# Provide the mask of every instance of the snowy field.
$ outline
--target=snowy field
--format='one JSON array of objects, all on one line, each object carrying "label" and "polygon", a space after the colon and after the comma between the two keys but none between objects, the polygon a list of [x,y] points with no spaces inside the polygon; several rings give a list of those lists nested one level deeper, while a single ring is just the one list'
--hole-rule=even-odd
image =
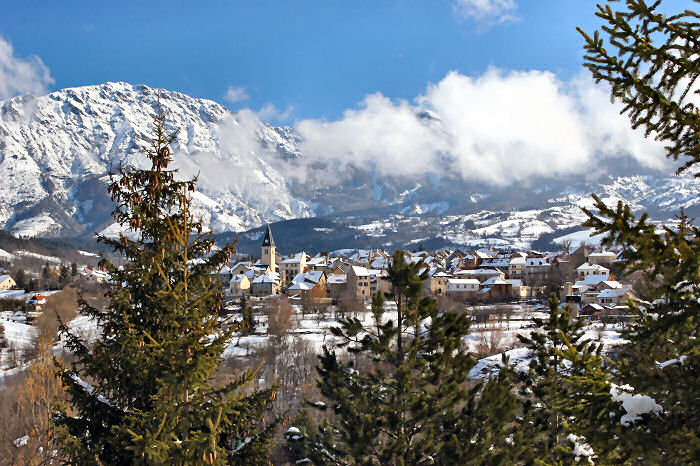
[{"label": "snowy field", "polygon": [[[532,317],[547,318],[548,310],[541,305],[519,304],[497,305],[501,311],[498,315],[492,314],[490,319],[473,323],[470,334],[464,338],[464,345],[473,355],[488,354],[479,360],[470,373],[471,378],[487,377],[497,371],[502,363],[502,352],[507,355],[511,364],[518,370],[526,370],[531,356],[518,340],[518,334],[527,336],[534,331]],[[27,324],[26,317],[18,313],[0,313],[0,324],[5,328],[6,348],[0,349],[0,378],[26,369],[25,357],[30,357],[38,333],[36,327]],[[325,315],[311,314],[302,315],[301,305],[293,304],[294,313],[289,334],[305,340],[315,352],[320,352],[324,345],[333,346],[334,340],[330,329],[339,324],[331,307]],[[275,341],[267,334],[267,317],[262,312],[263,303],[254,300],[256,327],[254,335],[244,336],[234,335],[223,353],[224,358],[246,358]],[[620,337],[619,328],[593,323],[586,328],[585,338],[603,343],[605,348],[609,349],[625,342]],[[99,329],[94,321],[85,316],[79,316],[69,323],[70,331],[90,341],[98,337]],[[360,319],[367,328],[374,326],[373,317],[367,304],[367,312],[346,315]],[[396,320],[397,313],[394,302],[387,302],[384,320]],[[65,339],[59,339],[54,346],[54,352],[58,354],[64,350]],[[488,306],[473,306],[473,311],[484,311]],[[229,311],[236,313],[238,307],[232,306]]]}]

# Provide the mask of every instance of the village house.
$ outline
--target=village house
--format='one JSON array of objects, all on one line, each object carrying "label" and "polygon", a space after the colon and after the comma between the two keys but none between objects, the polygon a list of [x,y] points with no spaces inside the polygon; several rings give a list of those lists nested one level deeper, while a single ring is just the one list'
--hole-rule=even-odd
[{"label": "village house", "polygon": [[423,281],[425,295],[438,296],[442,295],[446,293],[446,286],[450,275],[445,272],[434,269],[430,269],[429,273],[429,277]]},{"label": "village house", "polygon": [[312,290],[322,290],[323,296],[325,297],[327,293],[326,286],[326,281],[327,281],[325,272],[321,271],[311,271],[297,274],[287,288],[287,294],[292,295],[304,295]]},{"label": "village house", "polygon": [[509,279],[513,279],[522,280],[525,275],[526,261],[526,257],[518,255],[511,258],[508,267],[508,273],[507,275]]},{"label": "village house", "polygon": [[328,265],[328,261],[326,256],[319,254],[311,258],[307,258],[306,266],[308,271],[325,271]]},{"label": "village house", "polygon": [[495,269],[481,268],[476,269],[464,270],[459,270],[454,274],[456,278],[471,279],[476,279],[481,283],[493,277],[505,278],[505,273],[499,270]]},{"label": "village house", "polygon": [[617,306],[626,304],[628,300],[632,299],[633,300],[637,298],[630,285],[625,285],[618,288],[612,288],[601,291],[597,296],[597,304],[609,306]]},{"label": "village house", "polygon": [[607,267],[612,267],[613,263],[617,256],[617,254],[609,251],[598,252],[590,253],[588,257],[588,262],[595,265],[601,265]]},{"label": "village house", "polygon": [[343,273],[332,273],[326,275],[326,284],[328,291],[329,296],[334,299],[340,299],[347,288],[347,275]]},{"label": "village house", "polygon": [[229,283],[229,291],[232,296],[242,296],[250,293],[251,283],[249,276],[245,274],[241,273],[233,275]]},{"label": "village house", "polygon": [[477,294],[477,298],[481,300],[492,301],[507,300],[513,298],[512,283],[500,277],[492,277],[492,278],[482,283],[481,288]]},{"label": "village house", "polygon": [[269,272],[259,276],[252,281],[251,286],[251,295],[259,297],[274,295],[278,294],[280,290],[280,280],[279,275],[275,272]]},{"label": "village house", "polygon": [[30,298],[27,302],[27,311],[26,313],[27,321],[30,322],[34,320],[40,316],[43,312],[43,308],[47,302],[48,296],[38,295],[38,294]]},{"label": "village house", "polygon": [[307,255],[304,251],[293,255],[288,258],[281,260],[279,264],[279,271],[282,282],[286,284],[290,282],[297,274],[307,272]]},{"label": "village house", "polygon": [[370,277],[370,293],[373,294],[378,291],[384,294],[391,294],[392,292],[391,284],[387,279],[387,272],[384,270],[377,270],[371,269],[370,272],[378,272],[376,273],[372,273]]},{"label": "village house", "polygon": [[357,266],[352,266],[348,268],[347,277],[347,283],[348,289],[354,292],[354,296],[358,299],[363,300],[367,300],[371,298],[370,283],[370,272],[365,267]]},{"label": "village house", "polygon": [[457,298],[466,300],[474,296],[480,290],[480,283],[478,279],[470,278],[449,278],[445,286],[447,296],[455,297]]},{"label": "village house", "polygon": [[15,287],[16,287],[16,283],[14,279],[9,275],[7,274],[3,274],[5,275],[0,275],[0,291],[3,290],[9,290]]},{"label": "village house", "polygon": [[526,258],[524,280],[530,285],[544,283],[549,278],[551,267],[551,265],[544,256],[539,258],[534,257],[530,258]]},{"label": "village house", "polygon": [[587,262],[576,268],[577,276],[578,281],[585,280],[588,276],[601,276],[608,277],[610,274],[610,270],[600,265]]},{"label": "village house", "polygon": [[[617,281],[611,280],[602,280],[596,283],[588,285],[586,288],[580,289],[579,293],[581,296],[581,301],[583,304],[590,303],[598,303],[598,295],[603,291],[609,289],[617,289],[622,287],[623,285]],[[598,277],[596,276],[590,276],[593,277]]]}]

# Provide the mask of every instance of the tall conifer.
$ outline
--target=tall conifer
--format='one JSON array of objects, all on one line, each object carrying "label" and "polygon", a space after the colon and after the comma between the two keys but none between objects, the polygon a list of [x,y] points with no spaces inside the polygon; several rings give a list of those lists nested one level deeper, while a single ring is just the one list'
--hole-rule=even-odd
[{"label": "tall conifer", "polygon": [[[700,439],[697,427],[700,423],[700,398],[696,392],[700,370],[700,345],[698,337],[700,310],[700,231],[682,211],[675,225],[660,226],[651,222],[647,214],[635,215],[627,205],[609,206],[594,195],[595,210],[585,210],[589,218],[584,225],[603,235],[602,246],[619,246],[623,251],[624,273],[638,272],[643,275],[644,295],[654,297],[652,302],[628,302],[634,318],[622,336],[628,341],[610,359],[579,348],[572,341],[560,354],[570,362],[570,374],[561,381],[575,391],[559,400],[569,413],[571,430],[584,435],[597,455],[605,460],[641,464],[693,464],[700,455]],[[596,80],[610,83],[612,99],[621,101],[633,127],[643,129],[647,135],[666,143],[667,157],[684,161],[678,171],[696,169],[700,159],[700,115],[696,98],[700,95],[697,83],[700,73],[700,24],[697,12],[688,10],[669,15],[661,11],[661,1],[626,0],[622,8],[617,1],[598,6],[597,16],[604,22],[603,29],[590,36],[580,30],[586,41],[585,65]]]},{"label": "tall conifer", "polygon": [[177,171],[169,168],[172,158],[169,146],[176,137],[165,133],[165,117],[159,108],[155,121],[155,136],[146,152],[151,167],[120,169],[113,177],[108,191],[116,205],[113,215],[116,221],[134,234],[113,239],[99,235],[98,239],[127,261],[121,268],[104,258],[99,265],[110,274],[107,308],[98,310],[83,300],[80,313],[94,318],[102,332],[96,342],[89,343],[62,326],[62,331],[75,361],[61,372],[72,398],[71,405],[58,413],[55,423],[65,449],[73,461],[83,464],[249,464],[265,462],[277,422],[264,423],[263,415],[274,396],[274,388],[246,392],[247,384],[254,378],[255,370],[249,370],[225,386],[213,386],[212,378],[236,325],[224,332],[216,313],[222,305],[222,294],[214,279],[234,251],[232,243],[215,251],[213,237],[194,216],[190,208],[196,180],[178,180]]},{"label": "tall conifer", "polygon": [[340,319],[340,326],[332,331],[339,340],[338,348],[345,348],[355,359],[348,362],[334,350],[326,349],[320,357],[319,386],[334,415],[333,429],[322,429],[333,436],[332,441],[321,442],[316,435],[314,453],[326,452],[326,462],[344,464],[485,464],[505,461],[508,457],[505,452],[508,426],[515,418],[516,402],[509,379],[503,373],[486,384],[467,385],[468,373],[476,362],[464,348],[462,342],[469,329],[470,319],[466,313],[441,312],[434,299],[421,297],[422,283],[419,273],[423,263],[407,263],[403,251],[396,251],[388,271],[388,279],[392,286],[397,312],[396,319],[387,315],[382,294],[374,294],[372,305],[373,325],[368,329],[356,318]]}]

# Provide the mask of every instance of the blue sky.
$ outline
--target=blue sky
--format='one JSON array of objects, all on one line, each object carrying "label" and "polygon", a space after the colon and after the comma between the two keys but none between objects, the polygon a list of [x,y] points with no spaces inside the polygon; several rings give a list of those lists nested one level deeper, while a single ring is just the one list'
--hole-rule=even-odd
[{"label": "blue sky", "polygon": [[[348,162],[369,165],[378,174],[423,173],[439,167],[447,172],[499,184],[527,180],[534,176],[597,170],[613,158],[628,157],[651,169],[669,169],[663,146],[631,128],[618,103],[611,105],[607,85],[594,83],[582,64],[582,41],[575,26],[591,32],[599,26],[593,0],[326,0],[194,1],[44,2],[0,0],[0,100],[27,92],[37,95],[66,87],[122,81],[183,92],[194,97],[209,98],[238,111],[236,118],[252,129],[262,121],[293,126],[302,141],[305,162],[326,161],[342,169]],[[666,14],[696,6],[692,0],[665,0]],[[436,119],[417,118],[431,111]]]},{"label": "blue sky", "polygon": [[[425,91],[427,84],[440,81],[451,69],[470,76],[482,75],[489,66],[510,70],[550,70],[564,80],[581,71],[582,41],[575,30],[577,24],[591,31],[595,27],[594,2],[574,0],[521,0],[343,1],[339,0],[215,1],[140,1],[98,2],[76,1],[46,2],[0,1],[0,37],[11,44],[17,57],[39,56],[55,81],[48,86],[49,90],[112,81],[124,81],[161,87],[219,101],[234,109],[248,107],[257,110],[272,105],[289,120],[308,118],[337,119],[345,109],[354,107],[368,94],[379,92],[390,98],[412,99]],[[269,112],[272,119],[281,115]]]}]

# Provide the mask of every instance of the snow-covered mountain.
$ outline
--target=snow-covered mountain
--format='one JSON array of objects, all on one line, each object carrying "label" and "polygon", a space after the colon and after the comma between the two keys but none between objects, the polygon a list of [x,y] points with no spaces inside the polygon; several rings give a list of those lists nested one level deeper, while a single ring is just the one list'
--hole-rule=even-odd
[{"label": "snow-covered mountain", "polygon": [[[157,107],[158,91],[147,86],[122,83],[105,84],[66,89],[39,97],[24,95],[0,103],[0,226],[18,235],[66,235],[99,230],[109,224],[111,207],[105,192],[106,174],[110,167],[145,161],[140,147],[146,146],[152,130],[152,119]],[[269,221],[310,216],[315,213],[308,204],[290,194],[286,181],[270,162],[277,157],[295,157],[300,155],[288,130],[265,125],[251,115],[233,113],[213,101],[192,98],[177,92],[160,91],[160,103],[167,116],[167,128],[179,130],[173,148],[177,165],[186,177],[199,173],[199,192],[195,201],[207,223],[216,231],[241,231]]]},{"label": "snow-covered mountain", "polygon": [[[552,239],[569,233],[584,220],[580,207],[591,205],[590,193],[598,193],[612,204],[622,200],[660,220],[672,219],[682,206],[695,216],[700,210],[700,180],[689,176],[673,176],[626,168],[627,176],[617,176],[605,167],[580,167],[580,172],[564,177],[539,178],[504,186],[494,186],[445,174],[418,173],[411,176],[380,176],[365,167],[349,164],[332,180],[325,167],[304,162],[303,141],[293,128],[268,126],[249,111],[233,112],[214,102],[141,85],[110,83],[66,89],[39,97],[27,95],[0,102],[0,227],[21,236],[74,236],[115,229],[110,216],[112,205],[105,192],[108,170],[121,164],[142,164],[145,160],[141,147],[147,145],[158,100],[167,116],[167,127],[178,134],[174,145],[175,163],[185,177],[200,175],[195,205],[207,224],[216,232],[243,232],[270,222],[326,215],[330,222],[341,225],[348,237],[383,246],[416,244],[422,240],[456,244],[474,244],[481,241],[525,247],[544,235]],[[440,118],[417,113],[416,118],[431,125],[440,124]],[[306,176],[290,177],[291,170],[304,171]],[[345,247],[325,242],[326,249]],[[591,179],[591,173],[612,173]],[[321,232],[334,227],[323,224]]]}]

